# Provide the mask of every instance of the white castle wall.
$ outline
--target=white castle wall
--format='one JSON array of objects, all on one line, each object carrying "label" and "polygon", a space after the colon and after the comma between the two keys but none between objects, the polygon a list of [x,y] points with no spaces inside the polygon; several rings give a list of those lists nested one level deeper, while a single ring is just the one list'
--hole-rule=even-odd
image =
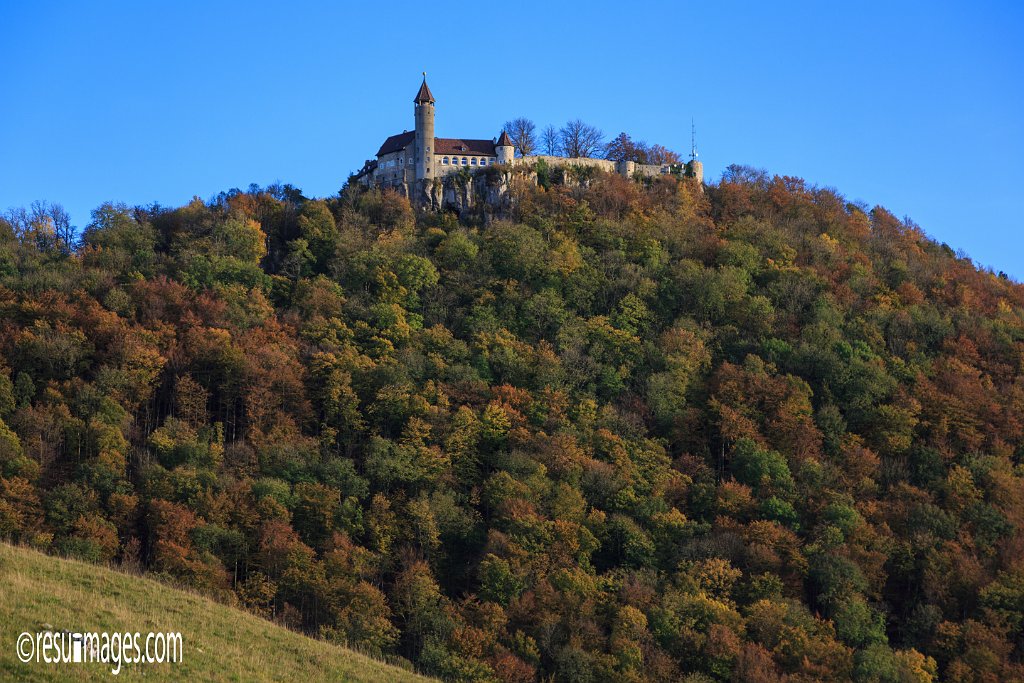
[{"label": "white castle wall", "polygon": [[531,155],[529,156],[515,158],[512,163],[515,165],[532,165],[539,161],[543,161],[551,166],[568,166],[595,167],[605,171],[613,173],[617,172],[616,166],[616,162],[604,159],[581,157],[572,158],[547,155]]},{"label": "white castle wall", "polygon": [[570,166],[593,167],[612,173],[616,173],[628,177],[632,177],[638,174],[645,177],[655,177],[673,172],[670,164],[641,164],[631,161],[615,161],[604,159],[585,157],[565,157],[546,155],[531,155],[524,157],[520,157],[513,160],[513,165],[530,165],[542,160],[550,166]]}]

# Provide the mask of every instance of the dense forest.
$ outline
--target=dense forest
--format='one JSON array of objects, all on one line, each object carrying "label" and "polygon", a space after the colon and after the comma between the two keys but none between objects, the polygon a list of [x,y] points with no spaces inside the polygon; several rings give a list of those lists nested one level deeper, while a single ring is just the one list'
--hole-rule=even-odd
[{"label": "dense forest", "polygon": [[41,205],[0,218],[0,537],[52,552],[151,572],[293,627],[453,681],[1005,681],[1024,677],[1024,287],[975,265],[910,222],[793,178],[732,166],[715,185],[670,176],[644,182],[593,172],[513,182],[512,209],[498,216],[485,205],[465,214],[419,212],[398,194],[347,186],[336,197],[312,201],[291,185],[235,190],[179,208],[102,205],[78,236],[59,224],[60,209]]}]

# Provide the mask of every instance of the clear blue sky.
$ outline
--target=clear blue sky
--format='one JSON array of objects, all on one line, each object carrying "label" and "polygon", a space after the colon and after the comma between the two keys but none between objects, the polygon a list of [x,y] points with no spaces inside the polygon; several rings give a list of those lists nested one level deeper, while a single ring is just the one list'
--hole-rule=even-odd
[{"label": "clear blue sky", "polygon": [[107,200],[174,205],[252,183],[290,182],[310,196],[332,195],[388,135],[412,127],[412,101],[424,69],[436,98],[438,136],[494,137],[506,119],[524,114],[542,125],[580,117],[610,134],[628,130],[634,137],[688,152],[692,115],[707,176],[716,180],[729,163],[749,164],[836,188],[851,199],[885,206],[983,264],[1024,280],[1024,5],[1017,2],[692,2],[464,3],[138,2],[0,2],[0,210],[42,199],[63,203],[79,228],[88,223],[90,210]]}]

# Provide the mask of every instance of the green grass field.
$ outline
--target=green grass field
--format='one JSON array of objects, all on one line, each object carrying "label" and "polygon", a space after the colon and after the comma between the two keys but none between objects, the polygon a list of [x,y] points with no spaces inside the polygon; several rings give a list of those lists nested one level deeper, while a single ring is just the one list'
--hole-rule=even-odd
[{"label": "green grass field", "polygon": [[[303,636],[252,615],[155,581],[82,562],[51,557],[31,550],[0,544],[0,681],[116,680],[127,679],[211,681],[424,681],[428,679],[331,644]],[[44,623],[56,630],[108,632],[181,632],[184,648],[182,664],[124,664],[116,677],[104,663],[70,664],[22,663],[17,657],[16,642],[20,633],[41,631]]]}]

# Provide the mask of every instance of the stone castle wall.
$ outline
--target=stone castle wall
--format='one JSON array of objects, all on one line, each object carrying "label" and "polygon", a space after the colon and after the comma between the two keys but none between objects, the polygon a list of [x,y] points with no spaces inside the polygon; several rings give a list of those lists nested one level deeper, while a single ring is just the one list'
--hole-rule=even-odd
[{"label": "stone castle wall", "polygon": [[555,167],[570,166],[595,167],[608,172],[613,173],[617,172],[616,166],[616,162],[604,159],[577,157],[579,158],[574,158],[544,155],[533,155],[524,157],[518,157],[513,160],[512,165],[533,165],[539,161],[543,161],[549,165]]},{"label": "stone castle wall", "polygon": [[531,165],[541,160],[551,166],[558,167],[572,166],[589,167],[594,167],[610,173],[616,173],[629,177],[637,175],[645,177],[655,177],[673,172],[670,164],[641,164],[630,161],[615,161],[604,159],[584,157],[565,157],[546,155],[531,155],[531,156],[515,158],[512,165]]}]

